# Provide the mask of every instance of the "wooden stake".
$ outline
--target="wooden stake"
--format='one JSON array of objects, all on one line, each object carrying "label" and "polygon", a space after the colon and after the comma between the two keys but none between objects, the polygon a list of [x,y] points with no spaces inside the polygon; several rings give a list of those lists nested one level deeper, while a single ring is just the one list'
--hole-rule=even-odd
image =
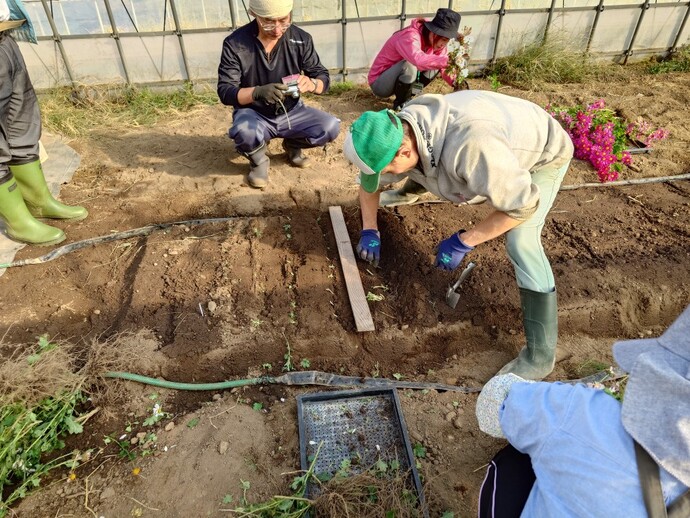
[{"label": "wooden stake", "polygon": [[356,327],[358,332],[374,331],[375,328],[363,288],[346,225],[344,219],[341,206],[330,206],[329,211],[339,253],[341,264],[351,306],[355,320]]}]

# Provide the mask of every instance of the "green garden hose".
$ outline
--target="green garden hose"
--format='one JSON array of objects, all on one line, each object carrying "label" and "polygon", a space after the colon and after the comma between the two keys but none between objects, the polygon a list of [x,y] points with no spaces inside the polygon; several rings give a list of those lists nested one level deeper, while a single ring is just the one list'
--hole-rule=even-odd
[{"label": "green garden hose", "polygon": [[[277,377],[265,376],[255,378],[209,383],[184,383],[155,378],[124,372],[107,372],[104,376],[108,378],[124,379],[162,388],[178,390],[201,391],[212,391],[225,390],[244,386],[278,384],[291,386],[306,385],[336,386],[374,388],[390,388],[420,390],[431,390],[470,393],[480,392],[482,387],[467,387],[434,383],[394,380],[382,378],[343,376],[319,371],[296,371],[287,373]],[[627,374],[615,368],[611,368],[580,379],[572,380],[564,380],[565,383],[599,383],[624,377]]]},{"label": "green garden hose", "polygon": [[211,383],[183,383],[148,377],[126,372],[107,372],[104,377],[123,379],[142,383],[162,388],[197,391],[209,391],[224,390],[243,386],[277,384],[290,385],[312,385],[381,388],[391,388],[425,390],[449,391],[469,393],[481,391],[481,387],[465,387],[433,383],[426,383],[394,380],[381,378],[342,376],[318,371],[294,371],[275,377],[265,376],[256,378],[235,380]]}]

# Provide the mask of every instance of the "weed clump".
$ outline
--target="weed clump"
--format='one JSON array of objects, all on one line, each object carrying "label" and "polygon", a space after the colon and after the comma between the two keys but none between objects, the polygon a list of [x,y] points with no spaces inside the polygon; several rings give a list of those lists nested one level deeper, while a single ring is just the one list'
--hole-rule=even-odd
[{"label": "weed clump", "polygon": [[690,72],[690,46],[686,46],[680,47],[677,51],[666,58],[655,62],[648,66],[647,71],[651,74],[657,74],[679,72]]},{"label": "weed clump", "polygon": [[98,87],[56,88],[41,94],[41,108],[44,124],[49,130],[70,137],[82,136],[95,127],[132,127],[152,125],[164,117],[174,117],[202,106],[211,105],[218,103],[217,93],[209,89],[197,90],[190,82],[181,87],[171,91],[157,91],[147,88],[102,86]]},{"label": "weed clump", "polygon": [[525,46],[519,49],[512,55],[500,58],[486,68],[484,72],[487,77],[492,77],[494,81],[522,88],[533,89],[544,83],[554,83],[565,84],[580,83],[598,76],[603,65],[595,63],[584,53],[572,50],[561,38],[550,38],[545,41]]}]

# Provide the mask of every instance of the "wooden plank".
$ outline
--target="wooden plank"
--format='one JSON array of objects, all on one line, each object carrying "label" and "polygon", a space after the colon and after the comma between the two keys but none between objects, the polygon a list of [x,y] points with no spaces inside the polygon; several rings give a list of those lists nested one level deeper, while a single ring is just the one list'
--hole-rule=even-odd
[{"label": "wooden plank", "polygon": [[340,258],[343,273],[352,310],[354,315],[357,332],[374,331],[375,327],[366,298],[353,251],[352,246],[344,219],[341,206],[330,206],[329,211]]}]

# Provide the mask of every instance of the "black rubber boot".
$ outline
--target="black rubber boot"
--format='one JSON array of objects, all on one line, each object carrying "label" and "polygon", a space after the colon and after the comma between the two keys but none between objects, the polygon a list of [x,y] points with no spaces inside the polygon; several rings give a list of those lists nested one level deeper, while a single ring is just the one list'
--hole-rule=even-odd
[{"label": "black rubber boot", "polygon": [[248,181],[249,185],[255,188],[264,188],[268,183],[268,171],[270,164],[270,160],[266,154],[266,144],[264,143],[258,148],[251,152],[245,154],[250,162],[250,171],[248,175]]},{"label": "black rubber boot", "polygon": [[303,147],[310,147],[303,144],[308,143],[303,139],[283,139],[282,147],[287,154],[288,160],[292,166],[303,168],[308,164],[309,158],[302,153]]},{"label": "black rubber boot", "polygon": [[400,81],[397,81],[394,90],[395,98],[393,106],[393,110],[398,110],[402,108],[405,103],[412,97],[412,83],[404,83]]},{"label": "black rubber boot", "polygon": [[408,178],[401,188],[383,191],[380,195],[379,202],[380,207],[393,207],[401,205],[406,205],[414,203],[419,199],[420,195],[427,192],[426,188],[419,184]]},{"label": "black rubber boot", "polygon": [[498,374],[512,373],[525,379],[540,380],[552,372],[555,362],[555,355],[558,335],[557,298],[556,291],[548,293],[541,293],[521,288],[520,293],[524,327],[527,345],[522,349],[517,357],[502,368]]}]

